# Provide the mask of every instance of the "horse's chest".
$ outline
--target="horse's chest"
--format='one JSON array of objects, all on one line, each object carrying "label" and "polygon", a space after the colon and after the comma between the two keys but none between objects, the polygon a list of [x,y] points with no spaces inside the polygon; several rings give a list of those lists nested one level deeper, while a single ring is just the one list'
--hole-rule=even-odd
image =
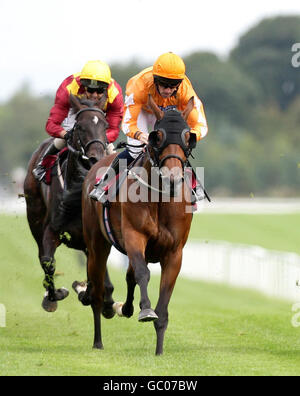
[{"label": "horse's chest", "polygon": [[164,226],[158,226],[157,232],[155,237],[150,239],[147,246],[146,253],[147,261],[152,262],[156,262],[160,261],[163,256],[169,251],[174,249],[175,245],[177,245],[177,242],[173,232]]}]

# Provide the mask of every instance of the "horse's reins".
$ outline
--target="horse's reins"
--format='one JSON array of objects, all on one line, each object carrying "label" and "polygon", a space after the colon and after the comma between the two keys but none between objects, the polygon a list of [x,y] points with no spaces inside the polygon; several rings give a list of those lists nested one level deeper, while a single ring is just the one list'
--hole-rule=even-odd
[{"label": "horse's reins", "polygon": [[[149,150],[149,144],[148,146],[144,144],[138,146],[125,143],[121,143],[123,144],[119,144],[117,148],[126,147],[128,146],[133,147],[145,147],[145,152],[140,154],[142,154],[137,159],[141,158],[146,155],[147,155],[153,169],[156,170],[159,176],[162,177],[161,171],[161,167],[164,162],[168,159],[173,158],[177,159],[181,162],[183,169],[184,169],[187,164],[187,161],[185,161],[180,157],[176,155],[169,155],[165,156],[162,160],[158,161],[154,161],[151,156]],[[143,180],[137,173],[130,169],[129,171],[128,169],[128,175],[130,175],[134,177],[140,184],[149,189],[158,193],[164,194],[168,195],[170,193],[167,191],[161,190],[154,187],[150,184]]]},{"label": "horse's reins", "polygon": [[[126,143],[120,143],[116,148],[122,148],[127,147],[129,151],[132,151],[128,147],[145,148],[145,155],[146,153],[153,169],[155,169],[160,177],[162,176],[161,172],[161,168],[165,161],[169,159],[174,158],[180,161],[182,166],[183,170],[187,167],[193,168],[192,167],[188,159],[190,155],[194,158],[192,155],[192,149],[185,149],[186,159],[185,161],[180,157],[174,154],[167,155],[161,159],[159,159],[159,150],[149,144],[147,145],[143,144],[139,145],[133,145]],[[139,183],[145,187],[158,193],[165,194],[169,194],[169,192],[158,189],[152,186],[146,182],[138,175],[133,171],[129,169],[128,174],[133,176]],[[199,179],[195,176],[199,185],[203,191],[206,198],[210,203],[211,200],[205,189]],[[154,151],[154,160],[151,156],[149,149],[150,146]]]}]

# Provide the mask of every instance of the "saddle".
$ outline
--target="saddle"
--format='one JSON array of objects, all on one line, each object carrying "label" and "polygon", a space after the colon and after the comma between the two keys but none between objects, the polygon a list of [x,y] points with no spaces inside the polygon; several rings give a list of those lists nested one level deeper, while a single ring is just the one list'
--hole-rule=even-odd
[{"label": "saddle", "polygon": [[53,175],[54,176],[58,176],[56,175],[60,174],[58,170],[58,165],[59,163],[61,167],[63,165],[62,164],[67,157],[68,152],[68,148],[64,147],[57,155],[50,155],[46,156],[43,160],[42,165],[45,169],[46,172],[45,176],[43,180],[45,184],[50,185],[51,185]]}]

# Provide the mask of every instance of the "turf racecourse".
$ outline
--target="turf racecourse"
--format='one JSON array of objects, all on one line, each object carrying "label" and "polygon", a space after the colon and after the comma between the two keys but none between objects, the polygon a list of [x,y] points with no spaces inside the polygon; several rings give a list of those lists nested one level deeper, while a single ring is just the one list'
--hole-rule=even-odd
[{"label": "turf racecourse", "polygon": [[[155,358],[155,332],[152,323],[139,324],[137,320],[139,302],[135,301],[135,313],[132,319],[116,318],[102,321],[104,351],[92,350],[93,328],[91,309],[80,304],[71,288],[72,280],[85,278],[85,269],[78,264],[76,253],[63,247],[59,249],[56,257],[58,273],[57,286],[64,286],[70,289],[70,296],[60,304],[56,313],[50,314],[43,311],[41,307],[42,293],[42,273],[37,258],[37,250],[23,216],[0,216],[0,303],[6,306],[6,327],[0,328],[0,375],[81,375],[85,376],[94,375],[144,375],[148,376],[173,375],[300,375],[300,328],[295,328],[291,325],[292,313],[292,303],[271,299],[254,292],[229,288],[225,286],[178,279],[169,309],[170,319],[165,342],[165,354]],[[205,228],[205,236],[219,239],[212,235],[212,222],[224,223],[224,229],[230,229],[229,233],[233,239],[235,225],[230,226],[230,220],[219,215],[217,219],[210,217],[202,217],[203,228],[198,229],[199,217],[195,220],[192,237],[201,237]],[[125,273],[110,269],[115,289],[115,300],[124,300],[126,288],[124,279]],[[159,278],[152,276],[148,293],[154,307],[157,300]],[[296,220],[285,216],[278,219],[278,226],[287,224],[291,233],[296,232]],[[276,216],[269,220],[257,218],[258,227],[272,220],[272,232],[277,235]],[[245,224],[246,219],[236,218],[234,222]],[[255,226],[252,222],[252,229],[255,236]],[[136,301],[139,295],[137,290]]]}]

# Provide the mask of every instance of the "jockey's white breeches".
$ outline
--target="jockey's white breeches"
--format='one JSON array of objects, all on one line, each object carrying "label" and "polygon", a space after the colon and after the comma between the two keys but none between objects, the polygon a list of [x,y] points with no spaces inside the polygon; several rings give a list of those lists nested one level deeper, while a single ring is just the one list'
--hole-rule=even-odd
[{"label": "jockey's white breeches", "polygon": [[[67,116],[63,121],[61,125],[64,130],[68,132],[68,131],[72,130],[75,124],[76,120],[76,112],[75,114],[72,108],[71,108]],[[54,141],[54,145],[58,150],[62,150],[66,145],[66,141],[64,139],[60,138],[55,138]]]},{"label": "jockey's white breeches", "polygon": [[[151,114],[142,109],[139,114],[138,116],[137,123],[138,130],[146,134],[149,134],[149,132],[153,131],[155,122],[156,122],[156,118],[154,114]],[[128,149],[130,153],[133,158],[137,158],[137,157],[142,150],[142,148],[129,147]],[[138,146],[142,144],[139,140],[133,139],[129,137],[127,137],[127,141],[129,145],[130,144],[134,146]]]}]

